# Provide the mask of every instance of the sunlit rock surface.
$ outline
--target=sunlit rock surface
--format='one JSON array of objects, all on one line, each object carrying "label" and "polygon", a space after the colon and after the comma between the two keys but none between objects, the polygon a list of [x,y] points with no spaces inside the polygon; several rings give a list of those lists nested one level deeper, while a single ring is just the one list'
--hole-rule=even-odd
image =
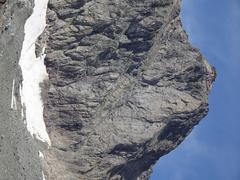
[{"label": "sunlit rock surface", "polygon": [[[21,109],[20,92],[15,95],[17,110],[10,110],[10,114],[17,113],[20,117],[15,118],[21,126],[16,127],[21,131],[25,131],[27,137],[33,144],[23,145],[32,150],[28,153],[39,163],[33,169],[37,172],[32,172],[39,180],[43,178],[42,171],[46,180],[65,180],[90,179],[103,180],[107,179],[140,180],[145,180],[149,178],[151,171],[151,167],[159,158],[172,150],[179,144],[207,113],[208,109],[208,94],[215,76],[215,71],[202,56],[198,50],[190,45],[179,18],[180,6],[180,0],[49,0],[47,15],[47,26],[44,32],[36,42],[36,57],[40,57],[44,49],[46,56],[44,61],[49,78],[40,84],[41,90],[41,97],[44,107],[43,116],[48,135],[51,142],[51,147],[27,134],[26,125],[21,118]],[[19,53],[15,55],[10,53],[0,56],[1,62],[8,65],[10,69],[9,80],[5,82],[10,89],[16,73],[19,80],[14,83],[18,88],[22,83],[21,72],[18,65],[19,56],[24,38],[23,29],[26,19],[31,13],[25,15],[25,19],[18,20],[16,24],[12,24],[10,29],[5,28],[12,19],[7,14],[9,9],[1,7],[0,23],[2,23],[0,40],[1,51],[7,49],[4,41],[9,41],[8,47]],[[14,11],[23,7],[31,11],[34,5],[21,0],[14,3],[7,2],[3,6],[11,6]],[[12,92],[4,90],[1,85],[1,94],[5,91],[4,97],[9,97],[9,103],[3,106],[2,114],[7,118],[11,119],[5,110],[10,108]],[[5,35],[18,25],[22,28],[15,33],[20,33],[19,38],[10,41],[10,35]],[[5,176],[20,173],[28,179],[32,178],[18,167]],[[7,71],[1,65],[0,78],[5,80]],[[16,126],[14,120],[4,126],[10,129]],[[14,137],[13,132],[0,131],[1,134],[7,134],[10,138]],[[12,147],[8,147],[9,151],[16,154]],[[19,154],[20,159],[27,158]],[[19,137],[25,144],[27,141]],[[7,167],[11,168],[11,164],[6,164]],[[24,144],[17,144],[17,148]],[[7,103],[8,98],[4,98]]]}]

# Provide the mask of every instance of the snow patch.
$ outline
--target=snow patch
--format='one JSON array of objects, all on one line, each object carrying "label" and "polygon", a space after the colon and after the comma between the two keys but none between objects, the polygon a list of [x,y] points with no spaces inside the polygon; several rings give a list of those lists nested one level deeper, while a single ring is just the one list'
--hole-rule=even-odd
[{"label": "snow patch", "polygon": [[12,85],[12,94],[11,105],[11,109],[16,110],[17,110],[16,98],[15,93],[15,80],[14,78]]},{"label": "snow patch", "polygon": [[45,180],[46,180],[44,173],[42,171],[42,179]]},{"label": "snow patch", "polygon": [[40,150],[39,153],[39,157],[42,159],[44,159],[44,156],[42,152]]},{"label": "snow patch", "polygon": [[[21,102],[22,106],[21,111],[21,116],[23,120],[24,117],[24,106],[23,99]],[[22,91],[22,87],[20,83],[19,87],[19,91],[21,99],[22,99],[23,95]],[[24,124],[26,124],[26,122],[24,119]]]},{"label": "snow patch", "polygon": [[[45,159],[44,158],[44,156],[42,152],[40,150],[38,153],[41,160]],[[42,180],[46,180],[43,170],[42,173]]]},{"label": "snow patch", "polygon": [[46,130],[46,128],[43,117],[43,103],[41,99],[41,89],[39,84],[45,79],[49,77],[48,76],[44,62],[45,55],[41,55],[41,56],[37,58],[35,52],[35,43],[44,30],[46,26],[46,15],[48,0],[35,0],[35,6],[32,14],[27,20],[25,24],[24,30],[25,34],[21,55],[19,62],[19,64],[22,70],[23,80],[22,84],[21,93],[22,108],[26,107],[25,108],[27,128],[31,135],[44,142],[47,142],[50,146],[50,140]]}]

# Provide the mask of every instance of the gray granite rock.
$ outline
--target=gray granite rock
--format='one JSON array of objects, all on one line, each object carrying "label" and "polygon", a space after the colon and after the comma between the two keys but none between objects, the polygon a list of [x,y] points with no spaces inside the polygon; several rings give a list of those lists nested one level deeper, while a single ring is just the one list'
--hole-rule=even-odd
[{"label": "gray granite rock", "polygon": [[47,44],[45,64],[50,78],[48,94],[45,103],[45,120],[52,144],[51,148],[45,152],[46,156],[45,172],[47,179],[122,179],[126,180],[143,179],[148,179],[151,171],[151,166],[162,156],[174,149],[178,144],[182,142],[192,129],[208,112],[208,94],[211,84],[215,77],[215,70],[209,66],[198,50],[191,46],[183,29],[179,18],[180,6],[180,0],[125,0],[121,1],[111,0],[50,0],[48,12],[48,27],[46,31],[49,35],[45,37]]},{"label": "gray granite rock", "polygon": [[[214,68],[210,66],[201,54],[198,49],[192,47],[182,26],[179,16],[180,10],[180,0],[49,0],[47,19],[47,27],[36,43],[36,56],[42,54],[42,49],[46,46],[46,52],[45,64],[50,78],[41,84],[44,107],[44,119],[52,144],[48,148],[35,139],[31,137],[21,117],[21,107],[19,87],[22,80],[21,71],[18,65],[24,34],[23,28],[26,20],[29,16],[33,7],[32,1],[20,0],[0,0],[0,80],[2,84],[0,91],[1,108],[0,117],[0,179],[25,179],[29,180],[42,179],[42,170],[47,180],[148,180],[151,173],[151,168],[159,158],[176,148],[208,112],[208,94],[216,74]],[[13,80],[17,81],[14,93],[17,99],[18,110],[10,110],[11,89]],[[40,159],[38,153],[40,149],[44,155],[44,160]]]}]

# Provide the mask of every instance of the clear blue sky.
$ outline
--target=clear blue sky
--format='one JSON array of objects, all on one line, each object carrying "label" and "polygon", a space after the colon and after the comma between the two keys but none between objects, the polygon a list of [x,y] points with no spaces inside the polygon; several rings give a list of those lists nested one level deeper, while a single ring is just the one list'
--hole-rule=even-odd
[{"label": "clear blue sky", "polygon": [[181,145],[175,150],[166,156],[162,157],[154,168],[151,180],[240,180],[240,0],[183,0],[182,6],[183,10],[181,15],[184,27],[189,35],[190,40],[195,47],[198,47],[211,64],[215,66],[217,70],[217,78],[210,96],[210,111],[207,117],[201,122]]}]

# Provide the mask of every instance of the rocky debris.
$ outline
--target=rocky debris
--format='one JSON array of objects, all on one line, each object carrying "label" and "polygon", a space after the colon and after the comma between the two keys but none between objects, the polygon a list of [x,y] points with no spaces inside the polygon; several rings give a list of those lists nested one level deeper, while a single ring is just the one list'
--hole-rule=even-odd
[{"label": "rocky debris", "polygon": [[45,159],[44,172],[47,179],[97,179],[101,180],[108,179],[123,179],[127,180],[142,179],[148,179],[151,172],[151,166],[162,156],[174,149],[191,131],[208,112],[208,94],[211,84],[215,77],[214,69],[209,66],[198,50],[194,48],[189,44],[186,33],[183,29],[179,18],[180,6],[180,0],[124,0],[120,1],[110,0],[50,0],[48,12],[48,27],[43,38],[47,44],[45,64],[49,75],[48,91],[44,98],[44,116],[50,138],[53,146],[44,152]]}]

